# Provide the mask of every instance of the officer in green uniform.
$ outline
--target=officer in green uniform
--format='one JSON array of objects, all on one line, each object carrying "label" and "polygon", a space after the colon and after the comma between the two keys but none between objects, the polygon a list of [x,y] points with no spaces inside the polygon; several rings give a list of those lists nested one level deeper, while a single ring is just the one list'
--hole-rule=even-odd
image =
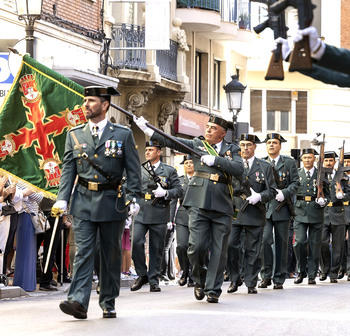
[{"label": "officer in green uniform", "polygon": [[60,303],[60,310],[79,319],[86,319],[91,291],[96,237],[99,232],[101,244],[100,271],[99,277],[100,283],[99,303],[103,311],[103,318],[116,318],[115,299],[119,294],[122,252],[122,235],[128,213],[124,191],[120,184],[124,172],[128,181],[128,200],[132,201],[130,208],[131,214],[135,215],[139,208],[138,203],[141,190],[141,180],[140,163],[132,133],[128,128],[110,123],[106,118],[106,113],[109,107],[111,95],[120,94],[114,88],[94,87],[86,87],[84,94],[84,109],[89,123],[74,128],[67,133],[62,173],[57,201],[53,206],[53,210],[58,208],[65,212],[77,175],[78,179],[74,192],[70,208],[70,213],[74,218],[73,230],[77,247],[74,263],[74,274],[68,295],[68,300]]},{"label": "officer in green uniform", "polygon": [[[194,165],[194,175],[190,182],[182,206],[189,208],[189,227],[190,233],[188,255],[196,285],[194,291],[195,299],[202,300],[207,294],[207,302],[216,304],[222,291],[223,275],[227,257],[227,243],[232,219],[233,207],[231,196],[232,185],[231,176],[240,176],[243,172],[242,160],[239,155],[239,149],[237,145],[224,141],[229,123],[220,117],[211,116],[206,127],[205,136],[196,137],[192,140],[176,138],[176,140],[195,150],[201,157],[191,154]],[[182,146],[152,131],[146,124],[144,117],[134,118],[135,122],[150,138],[184,153],[185,149]],[[208,263],[208,250],[210,246],[210,258]]]},{"label": "officer in green uniform", "polygon": [[[293,245],[298,267],[298,275],[294,282],[296,284],[302,283],[304,278],[308,276],[308,284],[312,285],[317,284],[315,280],[319,265],[323,221],[324,219],[324,208],[326,204],[326,199],[321,198],[317,200],[317,170],[314,166],[318,153],[312,148],[302,149],[301,159],[303,163],[303,167],[299,169],[300,188],[298,189],[295,205],[295,211],[296,215],[294,223],[295,241]],[[323,188],[325,196],[327,199],[329,194],[327,188]],[[309,270],[307,275],[306,268]]]},{"label": "officer in green uniform", "polygon": [[[340,188],[338,191],[338,186],[335,179],[335,174],[336,172],[334,168],[336,161],[337,154],[333,151],[325,152],[323,165],[325,167],[333,169],[333,173],[328,175],[329,182],[326,187],[329,189],[330,201],[325,210],[324,224],[322,232],[321,255],[320,261],[321,269],[320,280],[325,281],[329,273],[331,283],[338,283],[338,273],[340,268],[342,251],[344,246],[346,226],[345,210],[343,202],[349,201],[350,197],[350,189],[348,183],[348,179],[344,172],[340,184]],[[331,241],[331,252],[329,245]]]},{"label": "officer in green uniform", "polygon": [[[182,196],[182,190],[176,169],[160,161],[160,158],[162,153],[160,144],[155,141],[146,142],[145,157],[148,162],[142,165],[142,195],[139,212],[135,219],[132,236],[133,237],[132,248],[132,257],[137,275],[139,276],[131,287],[131,291],[137,291],[145,284],[150,283],[150,292],[160,292],[159,281],[159,277],[161,274],[161,265],[167,228],[167,223],[170,222],[170,202],[171,200]],[[147,271],[145,252],[146,233],[149,232],[149,266]],[[155,182],[152,176],[153,172],[161,180],[163,185]],[[150,165],[154,166],[152,172]]]},{"label": "officer in green uniform", "polygon": [[[300,185],[297,167],[294,159],[288,156],[280,155],[281,147],[281,143],[286,141],[279,133],[271,133],[267,135],[265,140],[268,156],[262,159],[267,160],[272,166],[275,171],[275,179],[277,186],[277,193],[276,198],[267,203],[266,224],[263,234],[262,247],[261,253],[262,261],[261,276],[263,280],[258,287],[261,288],[267,288],[271,283],[273,277],[274,289],[283,289],[283,284],[287,274],[289,225],[292,219],[292,215],[291,211],[294,212],[293,199]],[[277,211],[276,209],[284,201],[284,205]],[[275,252],[274,254],[272,246],[274,244]]]},{"label": "officer in green uniform", "polygon": [[[243,230],[245,237],[243,245],[243,269],[244,281],[248,289],[248,294],[257,294],[256,288],[258,277],[261,267],[261,260],[260,255],[263,230],[266,223],[266,215],[265,204],[274,198],[277,193],[277,187],[274,179],[271,165],[266,161],[255,157],[256,144],[261,143],[257,136],[250,134],[241,134],[240,140],[241,154],[244,164],[244,173],[243,178],[249,182],[251,195],[245,200],[243,199],[246,195],[238,193],[233,200],[237,215],[232,222],[232,230],[229,238],[228,255],[228,265],[231,283],[227,291],[229,293],[236,292],[241,283],[239,264],[239,253],[242,248],[240,237]],[[247,199],[249,203],[243,212],[242,206]],[[235,181],[235,186],[239,186],[239,181]]]},{"label": "officer in green uniform", "polygon": [[171,206],[171,217],[176,226],[176,243],[177,241],[176,251],[178,258],[179,263],[182,273],[181,277],[179,281],[179,285],[183,286],[187,284],[188,287],[193,287],[194,283],[192,275],[192,267],[188,259],[187,253],[189,244],[189,230],[188,226],[189,218],[188,209],[185,208],[182,203],[188,187],[188,185],[192,178],[194,173],[194,167],[193,162],[190,156],[186,155],[181,163],[184,165],[185,175],[180,177],[180,182],[182,186],[183,192],[183,196],[177,200],[173,200]]}]

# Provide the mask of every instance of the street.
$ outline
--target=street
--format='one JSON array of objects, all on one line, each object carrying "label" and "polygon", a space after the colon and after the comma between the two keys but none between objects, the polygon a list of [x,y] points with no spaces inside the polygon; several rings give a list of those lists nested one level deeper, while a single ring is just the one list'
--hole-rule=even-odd
[{"label": "street", "polygon": [[275,335],[346,335],[349,327],[350,301],[350,283],[344,278],[337,284],[330,284],[328,280],[320,283],[317,277],[317,286],[307,285],[307,278],[302,285],[295,285],[292,278],[287,280],[283,290],[259,289],[257,295],[248,295],[244,284],[235,294],[227,294],[228,281],[223,284],[223,291],[218,304],[211,304],[204,301],[196,301],[193,294],[193,289],[176,285],[161,286],[163,292],[150,294],[148,284],[139,291],[133,293],[127,288],[122,288],[120,297],[116,301],[117,319],[102,319],[102,312],[98,305],[98,296],[93,289],[87,320],[78,320],[61,312],[58,307],[60,301],[66,298],[67,283],[57,292],[32,292],[29,297],[0,300],[0,326],[2,335],[102,335],[154,335]]}]

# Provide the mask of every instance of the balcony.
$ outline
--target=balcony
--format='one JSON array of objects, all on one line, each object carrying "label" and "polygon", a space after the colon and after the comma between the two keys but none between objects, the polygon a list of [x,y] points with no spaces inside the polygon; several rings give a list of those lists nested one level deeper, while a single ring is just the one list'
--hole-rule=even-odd
[{"label": "balcony", "polygon": [[177,8],[197,8],[211,10],[215,11],[220,12],[220,0],[177,0]]},{"label": "balcony", "polygon": [[170,40],[170,49],[168,50],[157,50],[156,53],[156,64],[159,68],[159,74],[163,77],[173,81],[177,81],[177,57],[178,43],[172,40]]}]

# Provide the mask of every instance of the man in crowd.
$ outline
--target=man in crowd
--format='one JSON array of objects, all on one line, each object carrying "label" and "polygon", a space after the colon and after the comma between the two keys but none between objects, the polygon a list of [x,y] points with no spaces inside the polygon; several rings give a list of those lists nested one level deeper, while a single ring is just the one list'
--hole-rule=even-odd
[{"label": "man in crowd", "polygon": [[[239,181],[235,181],[236,191],[233,201],[237,215],[232,224],[232,230],[229,238],[228,255],[228,266],[231,283],[227,291],[229,293],[236,292],[238,288],[242,283],[239,264],[239,252],[243,247],[243,269],[244,281],[248,289],[248,294],[257,294],[256,288],[258,277],[261,267],[261,260],[260,255],[263,230],[266,223],[266,217],[265,204],[275,197],[277,187],[274,180],[271,166],[267,161],[259,159],[255,157],[256,144],[260,142],[259,138],[252,134],[241,134],[239,145],[241,149],[241,154],[244,164],[244,171],[243,178]],[[247,185],[249,192],[241,189],[243,183]],[[243,245],[240,238],[243,230],[245,234]],[[247,204],[246,208],[242,207],[245,202]]]},{"label": "man in crowd", "polygon": [[[287,274],[289,228],[294,212],[293,199],[300,185],[297,167],[294,159],[280,154],[281,148],[281,143],[286,141],[279,133],[271,133],[267,135],[265,140],[268,156],[264,159],[271,163],[275,181],[277,185],[277,194],[274,199],[267,203],[266,224],[263,235],[261,255],[262,259],[262,264],[261,275],[263,279],[258,288],[266,288],[271,285],[271,279],[273,279],[274,289],[283,289],[283,285]],[[275,254],[273,251],[273,244],[275,248]]]},{"label": "man in crowd", "polygon": [[[242,160],[239,155],[239,149],[237,145],[229,143],[224,140],[229,124],[226,120],[215,116],[211,116],[206,126],[205,136],[197,137],[192,140],[177,138],[177,143],[154,132],[146,125],[146,119],[134,117],[134,121],[146,135],[151,136],[151,140],[159,142],[176,150],[191,153],[178,143],[180,142],[195,151],[198,155],[191,155],[194,166],[194,175],[190,182],[182,206],[189,208],[189,228],[190,232],[188,254],[189,260],[192,266],[192,271],[195,282],[194,293],[196,300],[202,300],[207,294],[207,302],[212,303],[217,303],[220,295],[227,255],[227,241],[230,231],[233,209],[231,194],[232,187],[231,176],[240,176],[243,172]],[[210,256],[208,262],[208,252],[210,246]]]},{"label": "man in crowd", "polygon": [[[146,142],[145,155],[147,161],[142,164],[142,195],[139,214],[135,217],[132,247],[132,257],[138,277],[131,287],[131,291],[137,291],[144,285],[150,283],[150,292],[160,292],[159,281],[159,277],[161,274],[161,265],[167,228],[167,223],[170,222],[170,201],[175,198],[181,197],[182,193],[181,185],[176,169],[160,161],[162,153],[161,146],[158,142],[152,141]],[[147,268],[145,252],[146,233],[149,232],[149,265],[147,273]],[[160,179],[161,183],[155,180]]]},{"label": "man in crowd", "polygon": [[[324,216],[324,209],[327,200],[322,198],[317,199],[317,169],[314,165],[318,154],[313,148],[302,149],[302,157],[303,167],[299,169],[299,173],[300,187],[297,193],[295,205],[295,211],[296,215],[294,223],[295,241],[294,246],[294,250],[297,261],[298,269],[298,275],[294,282],[296,284],[302,283],[304,278],[308,277],[308,284],[312,285],[316,284],[316,277],[319,265],[322,231]],[[324,192],[325,198],[329,198],[328,188],[324,188]]]},{"label": "man in crowd", "polygon": [[328,273],[330,278],[330,283],[338,283],[338,274],[341,263],[341,259],[345,238],[346,224],[345,211],[343,202],[350,200],[350,187],[348,184],[348,178],[343,171],[340,181],[336,181],[336,171],[334,168],[336,161],[337,154],[333,151],[325,152],[323,166],[332,169],[332,173],[328,174],[329,183],[324,187],[328,188],[330,196],[329,202],[325,210],[324,223],[322,232],[321,255],[320,263],[321,269],[320,280],[322,281],[326,280]]},{"label": "man in crowd", "polygon": [[124,191],[120,184],[124,173],[127,176],[129,192],[127,198],[131,202],[130,211],[134,216],[139,210],[138,202],[141,189],[140,163],[132,133],[128,128],[119,125],[113,124],[106,119],[106,114],[110,104],[111,95],[120,94],[114,88],[94,87],[86,87],[84,93],[84,107],[88,123],[74,128],[67,133],[66,143],[59,191],[56,202],[53,207],[52,212],[66,212],[67,204],[70,199],[76,175],[78,175],[78,182],[74,190],[70,211],[74,218],[73,228],[77,249],[74,264],[74,273],[67,300],[61,302],[60,309],[65,313],[73,316],[78,319],[86,319],[91,291],[96,237],[99,232],[100,239],[100,270],[99,279],[100,283],[99,304],[103,311],[103,318],[116,318],[115,299],[119,295],[122,252],[122,235],[128,213]]}]

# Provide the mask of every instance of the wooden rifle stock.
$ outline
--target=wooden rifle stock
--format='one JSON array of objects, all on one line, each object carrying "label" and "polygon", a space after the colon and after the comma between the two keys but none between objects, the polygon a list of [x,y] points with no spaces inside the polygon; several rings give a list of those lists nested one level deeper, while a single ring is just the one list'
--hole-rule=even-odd
[{"label": "wooden rifle stock", "polygon": [[[182,143],[173,137],[158,129],[152,125],[148,123],[146,123],[146,126],[158,133],[167,139],[173,142],[182,147],[185,151],[198,157],[199,157],[203,156],[197,152],[190,147]],[[116,109],[125,114],[129,117],[133,119],[134,116],[135,115],[130,112],[112,103],[109,105]]]},{"label": "wooden rifle stock", "polygon": [[289,71],[291,72],[303,70],[311,70],[312,68],[312,63],[309,42],[309,38],[308,36],[304,36],[304,38],[300,41],[294,44],[294,48],[291,54],[290,59],[290,64]]},{"label": "wooden rifle stock", "polygon": [[269,65],[265,78],[265,80],[284,80],[283,62],[282,51],[282,45],[280,42],[277,46],[277,50],[273,51],[269,64]]}]

